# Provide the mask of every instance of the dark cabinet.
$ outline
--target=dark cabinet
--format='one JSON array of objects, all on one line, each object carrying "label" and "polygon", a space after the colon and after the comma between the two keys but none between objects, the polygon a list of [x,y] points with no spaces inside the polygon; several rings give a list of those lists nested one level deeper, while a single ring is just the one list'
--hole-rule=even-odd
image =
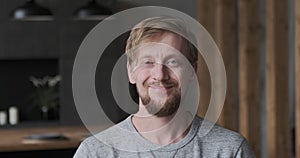
[{"label": "dark cabinet", "polygon": [[59,27],[57,22],[29,22],[19,21],[5,20],[0,27],[1,27],[0,38],[0,59],[37,59],[58,58],[60,50],[59,49]]},{"label": "dark cabinet", "polygon": [[[79,21],[73,20],[72,14],[76,8],[86,3],[86,1],[78,0],[54,1],[36,1],[40,4],[46,6],[52,11],[54,18],[50,21],[19,21],[11,19],[9,15],[13,9],[20,6],[26,2],[17,0],[0,0],[0,65],[6,65],[1,70],[1,74],[9,76],[5,78],[8,83],[2,83],[6,87],[1,87],[0,94],[7,93],[4,91],[13,91],[20,92],[18,95],[12,94],[11,97],[0,100],[0,110],[7,110],[8,106],[18,104],[21,115],[21,119],[26,119],[29,107],[26,102],[26,97],[32,88],[28,80],[29,75],[55,75],[55,72],[63,77],[60,83],[60,115],[59,124],[81,124],[81,122],[75,108],[72,93],[72,71],[73,61],[80,45],[85,36],[99,21]],[[32,69],[27,65],[32,65],[37,68]],[[24,65],[15,65],[15,63],[23,63]],[[58,64],[53,67],[53,63]],[[24,93],[23,97],[20,93]]]},{"label": "dark cabinet", "polygon": [[[13,9],[25,3],[27,1],[11,0],[0,0],[0,61],[11,62],[23,60],[29,62],[37,60],[41,62],[49,60],[55,60],[58,69],[57,73],[61,74],[62,80],[60,83],[60,118],[58,122],[60,124],[81,124],[81,122],[74,104],[72,92],[72,71],[75,57],[78,49],[82,41],[91,29],[101,21],[78,20],[74,20],[72,16],[75,9],[85,4],[87,1],[79,0],[49,1],[36,1],[45,6],[52,11],[54,18],[50,21],[20,21],[12,20],[9,15]],[[114,105],[114,108],[108,110],[113,114],[114,122],[118,121],[126,115],[118,108],[111,95],[110,98],[104,97],[106,103],[110,106]],[[117,52],[121,49],[123,49],[124,43],[118,43],[117,41],[115,50],[113,45],[111,50],[120,54],[109,56],[106,58],[107,62],[115,61],[123,51]],[[111,69],[109,70],[105,67],[101,69],[102,73],[101,75],[111,75]],[[46,71],[41,74],[46,75],[50,71],[49,67],[55,67],[50,65],[46,68],[44,65],[39,68]],[[0,99],[0,110],[4,108],[10,104],[8,100],[2,103]],[[27,91],[21,89],[25,86],[20,85],[20,86],[14,88],[21,92]],[[22,78],[14,75],[14,79],[6,79],[10,81],[21,79]],[[11,104],[20,103],[15,101],[21,98],[14,98]],[[106,83],[110,80],[100,82],[106,82],[99,85],[108,86],[110,85]],[[5,74],[9,73],[11,68],[5,68]],[[21,73],[24,71],[20,68],[17,73]],[[26,79],[23,74],[22,80]],[[123,38],[121,42],[125,42]],[[109,90],[109,87],[104,88]]]},{"label": "dark cabinet", "polygon": [[[50,21],[22,21],[12,20],[9,15],[13,9],[25,3],[27,1],[11,0],[0,0],[0,61],[12,64],[17,61],[22,61],[18,63],[29,63],[37,61],[41,63],[52,62],[48,66],[44,64],[34,66],[39,68],[40,73],[33,72],[33,74],[48,75],[48,74],[53,76],[56,72],[61,75],[62,79],[60,83],[60,115],[59,124],[81,124],[73,99],[72,88],[72,71],[75,57],[78,49],[82,41],[92,28],[97,25],[100,21],[81,20],[74,20],[72,15],[75,9],[87,3],[86,1],[80,0],[48,1],[37,1],[40,5],[45,6],[52,11],[54,18]],[[124,118],[126,115],[116,104],[110,92],[102,92],[104,88],[109,91],[110,87],[109,81],[112,69],[113,64],[123,52],[125,39],[123,36],[120,41],[116,41],[107,51],[111,51],[102,62],[108,64],[101,67],[101,77],[97,81],[101,83],[96,85],[100,86],[99,94],[105,93],[105,96],[101,96],[107,106],[111,107],[107,111],[113,115],[113,122],[117,122]],[[11,104],[23,104],[24,97],[9,96],[12,101],[6,100],[5,102],[0,100],[0,111]],[[27,80],[28,77],[23,73],[22,77],[14,75],[11,79],[7,79],[12,85],[14,80]],[[14,90],[20,92],[19,96],[24,92],[29,93],[30,90],[22,89],[29,86],[27,81],[26,85],[15,87]],[[15,73],[20,73],[24,72],[25,67],[19,66],[18,68],[14,67]],[[9,74],[13,69],[9,67],[5,67],[2,73]],[[22,105],[21,113],[24,113],[24,109],[28,109],[27,105]],[[3,89],[8,89],[10,84],[3,84],[7,86]],[[58,66],[53,66],[53,60]],[[102,80],[104,75],[107,80]],[[0,93],[5,93],[5,91],[0,91]],[[105,88],[100,87],[105,85]]]}]

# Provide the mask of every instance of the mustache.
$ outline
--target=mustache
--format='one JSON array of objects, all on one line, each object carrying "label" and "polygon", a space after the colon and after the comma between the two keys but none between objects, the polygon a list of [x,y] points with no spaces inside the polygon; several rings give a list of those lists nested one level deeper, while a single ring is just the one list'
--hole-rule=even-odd
[{"label": "mustache", "polygon": [[147,82],[145,85],[146,87],[155,86],[169,87],[174,86],[174,87],[178,86],[178,82],[177,81],[173,81],[161,82],[157,81],[153,81],[151,82]]}]

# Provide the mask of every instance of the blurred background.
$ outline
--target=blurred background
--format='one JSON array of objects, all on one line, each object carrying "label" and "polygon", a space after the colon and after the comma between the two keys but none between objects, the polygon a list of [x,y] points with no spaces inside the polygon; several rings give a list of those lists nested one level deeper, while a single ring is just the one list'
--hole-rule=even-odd
[{"label": "blurred background", "polygon": [[[89,31],[105,17],[126,9],[139,6],[164,6],[184,12],[199,21],[212,36],[219,48],[224,60],[227,76],[227,90],[225,102],[218,124],[222,126],[241,133],[248,141],[254,150],[257,157],[268,158],[281,157],[300,157],[300,88],[300,72],[299,68],[300,50],[300,12],[295,8],[300,8],[300,0],[191,0],[187,1],[175,0],[154,1],[150,0],[0,0],[0,71],[1,75],[0,90],[0,157],[72,157],[79,143],[90,134],[82,125],[74,104],[72,92],[72,68],[77,51],[82,41]],[[128,33],[125,33],[109,45],[98,64],[96,76],[96,85],[98,98],[103,98],[101,105],[110,105],[103,108],[113,122],[117,123],[129,115],[118,107],[113,99],[109,85],[111,73],[115,62],[122,55]],[[204,60],[200,58],[198,76],[201,92],[198,114],[204,116],[210,100],[210,77]]]}]

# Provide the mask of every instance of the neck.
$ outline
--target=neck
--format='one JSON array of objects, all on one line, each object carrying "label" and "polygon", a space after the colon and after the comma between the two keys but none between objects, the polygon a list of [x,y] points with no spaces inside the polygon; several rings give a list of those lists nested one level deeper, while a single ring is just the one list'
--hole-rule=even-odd
[{"label": "neck", "polygon": [[174,113],[174,114],[169,116],[159,117],[154,115],[150,116],[148,114],[145,118],[145,115],[140,115],[144,113],[144,111],[143,110],[139,110],[137,114],[132,117],[132,120],[133,124],[138,132],[146,139],[153,143],[161,145],[166,145],[178,142],[186,136],[190,128],[190,125],[192,117],[189,113],[183,112],[180,111],[182,110],[178,110],[178,113]]}]

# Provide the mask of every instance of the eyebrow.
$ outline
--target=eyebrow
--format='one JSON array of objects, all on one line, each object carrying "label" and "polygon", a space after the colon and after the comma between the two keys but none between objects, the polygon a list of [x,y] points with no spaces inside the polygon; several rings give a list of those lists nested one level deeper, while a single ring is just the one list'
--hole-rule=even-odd
[{"label": "eyebrow", "polygon": [[[176,53],[172,53],[174,54],[169,54],[164,57],[166,59],[175,58],[173,57],[181,59],[183,57],[184,57],[189,61],[187,57],[183,54],[179,55]],[[136,59],[140,60],[138,59],[149,58],[156,58],[151,55],[147,54],[142,54],[144,55],[141,55]]]},{"label": "eyebrow", "polygon": [[146,58],[154,58],[150,55],[142,55],[138,57],[137,60],[138,60]]}]

